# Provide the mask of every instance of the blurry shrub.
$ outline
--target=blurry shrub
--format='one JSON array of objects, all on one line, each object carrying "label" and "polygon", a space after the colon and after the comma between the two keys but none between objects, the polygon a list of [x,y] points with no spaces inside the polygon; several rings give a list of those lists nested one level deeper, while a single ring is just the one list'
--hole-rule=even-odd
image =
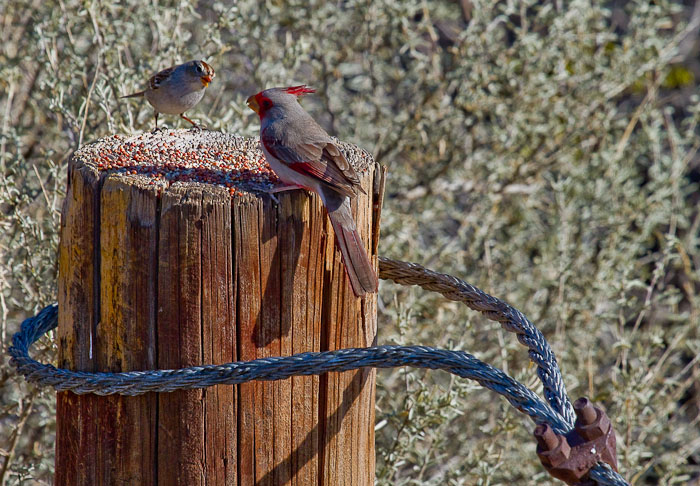
[{"label": "blurry shrub", "polygon": [[[0,4],[0,167],[0,329],[5,346],[20,320],[55,299],[57,233],[67,157],[77,146],[108,134],[150,129],[151,107],[117,98],[138,88],[157,70],[185,59],[205,57],[218,73],[203,102],[190,114],[210,127],[256,136],[258,123],[243,101],[262,87],[308,82],[320,92],[302,102],[330,132],[367,148],[390,170],[380,253],[455,274],[521,308],[544,332],[556,350],[572,398],[585,394],[605,405],[617,428],[620,468],[635,484],[681,484],[698,478],[699,278],[700,253],[698,204],[700,107],[696,63],[700,9],[664,0],[599,3],[590,1],[446,1],[394,0],[323,2],[243,0],[234,4],[168,0],[154,3],[20,0]],[[480,387],[435,372],[397,370],[380,373],[377,400],[377,484],[553,484],[536,461],[530,423]],[[381,290],[379,343],[425,344],[469,351],[538,389],[533,370],[513,336],[456,304],[422,292],[383,283]],[[49,390],[34,390],[12,374],[3,356],[0,374],[0,474],[10,484],[50,483],[53,466],[54,396]],[[38,356],[49,361],[56,351],[48,338],[38,346]],[[181,123],[173,117],[163,117],[166,125]]]}]

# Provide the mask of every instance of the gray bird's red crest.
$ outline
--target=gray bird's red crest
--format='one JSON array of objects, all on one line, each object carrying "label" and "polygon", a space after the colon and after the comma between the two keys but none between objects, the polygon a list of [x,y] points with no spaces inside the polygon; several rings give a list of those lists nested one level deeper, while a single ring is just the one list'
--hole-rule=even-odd
[{"label": "gray bird's red crest", "polygon": [[307,87],[306,85],[301,85],[299,86],[289,87],[285,89],[285,92],[297,96],[297,97],[302,96],[306,94],[314,93],[315,89]]}]

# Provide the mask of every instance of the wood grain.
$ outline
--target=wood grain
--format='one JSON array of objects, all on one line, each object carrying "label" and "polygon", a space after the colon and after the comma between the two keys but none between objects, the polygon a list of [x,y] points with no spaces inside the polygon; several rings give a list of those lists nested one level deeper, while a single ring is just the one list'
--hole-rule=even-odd
[{"label": "wood grain", "polygon": [[[202,193],[202,323],[203,363],[222,364],[237,360],[236,320],[236,291],[232,262],[233,254],[231,209],[229,196],[223,188],[215,187]],[[205,422],[205,461],[207,468],[208,485],[236,485],[237,475],[237,392],[233,386],[218,385],[203,390]]]},{"label": "wood grain", "polygon": [[[280,207],[279,223],[281,264],[282,331],[293,330],[293,340],[290,332],[285,342],[290,345],[283,347],[282,354],[293,354],[309,351],[320,351],[320,314],[312,303],[320,300],[320,280],[317,272],[319,256],[316,245],[321,239],[319,223],[312,227],[311,208],[314,200],[308,195],[293,198],[291,194],[285,194]],[[291,377],[290,390],[291,395],[290,436],[291,459],[286,470],[291,477],[290,483],[294,485],[318,484],[318,455],[314,453],[318,447],[318,423],[319,405],[318,398],[319,376]],[[284,484],[288,478],[283,476],[279,478]],[[293,291],[288,289],[300,289],[300,295]]]},{"label": "wood grain", "polygon": [[[58,292],[58,328],[57,333],[59,353],[58,362],[59,367],[82,371],[95,371],[94,355],[90,355],[90,347],[94,340],[94,330],[99,318],[99,284],[97,270],[94,265],[96,254],[95,236],[98,228],[99,202],[99,177],[96,170],[70,162],[68,169],[68,186],[62,210],[58,263],[59,269]],[[97,464],[94,445],[97,441],[97,418],[102,397],[93,395],[82,397],[67,392],[57,393],[57,414],[55,484],[84,486],[95,484]]]},{"label": "wood grain", "polygon": [[[162,369],[178,368],[203,364],[202,333],[202,267],[202,192],[200,188],[177,185],[165,190],[161,197],[161,208],[159,242],[158,292],[158,367]],[[194,389],[160,394],[158,405],[158,479],[160,484],[197,486],[206,485],[205,448],[205,412],[203,390]]]},{"label": "wood grain", "polygon": [[[261,310],[260,249],[261,236],[259,223],[262,206],[262,199],[252,196],[242,196],[233,202],[233,227],[237,291],[236,309],[238,353],[238,359],[244,361],[258,358],[256,343],[259,339],[256,330],[256,323]],[[238,385],[239,414],[238,419],[238,451],[239,485],[254,485],[257,480],[256,473],[264,467],[269,467],[270,453],[270,445],[261,441],[262,430],[268,427],[270,417],[265,417],[262,412],[263,390],[262,384],[255,382]]]},{"label": "wood grain", "polygon": [[[128,179],[115,174],[104,179],[100,195],[100,320],[96,328],[95,351],[97,369],[114,372],[153,369],[155,365],[155,299],[157,235],[157,192],[144,181]],[[103,466],[98,471],[97,485],[126,484],[136,481],[143,485],[155,485],[154,455],[156,436],[156,393],[137,397],[113,396],[103,397],[97,424],[100,439],[96,445],[97,462]]]},{"label": "wood grain", "polygon": [[[323,449],[323,484],[351,485],[356,484],[372,484],[374,480],[374,427],[368,425],[374,423],[374,407],[367,407],[366,403],[374,403],[375,370],[359,370],[345,373],[329,373],[322,377],[320,394],[324,402],[321,418],[322,442],[326,445]],[[333,237],[327,237],[326,242],[326,253],[331,256],[325,262],[323,321],[323,349],[331,350],[352,347],[365,347],[374,344],[376,336],[376,298],[354,299],[342,263],[336,256]],[[373,227],[374,213],[372,207],[373,188],[371,178],[363,178],[362,183],[367,194],[353,200],[352,205],[356,222],[367,248],[371,248],[369,229]],[[326,223],[326,231],[332,234],[332,228]],[[371,257],[376,261],[376,252]]]},{"label": "wood grain", "polygon": [[[234,196],[225,188],[210,184],[186,182],[159,186],[145,175],[121,175],[98,171],[92,161],[76,156],[70,163],[67,195],[63,210],[59,256],[59,365],[72,369],[108,371],[171,368],[370,345],[376,340],[376,295],[358,299],[352,293],[325,209],[317,196],[301,190],[278,194],[279,204],[266,194],[249,192]],[[131,397],[58,394],[56,484],[233,485],[369,485],[374,483],[374,370],[312,376]],[[367,193],[352,202],[357,224],[375,265],[385,171],[370,161],[361,181]]]}]

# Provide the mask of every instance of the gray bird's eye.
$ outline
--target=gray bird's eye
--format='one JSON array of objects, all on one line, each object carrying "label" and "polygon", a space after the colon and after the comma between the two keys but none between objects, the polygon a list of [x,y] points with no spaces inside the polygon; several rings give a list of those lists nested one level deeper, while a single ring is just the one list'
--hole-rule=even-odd
[{"label": "gray bird's eye", "polygon": [[197,72],[202,73],[203,71],[203,69],[201,65],[197,65]]}]

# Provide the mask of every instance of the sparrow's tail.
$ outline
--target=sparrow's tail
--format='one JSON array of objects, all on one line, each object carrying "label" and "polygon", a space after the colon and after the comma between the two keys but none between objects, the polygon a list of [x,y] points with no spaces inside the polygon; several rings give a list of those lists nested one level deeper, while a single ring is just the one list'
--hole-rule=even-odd
[{"label": "sparrow's tail", "polygon": [[122,98],[126,98],[139,97],[143,97],[145,94],[145,90],[143,91],[119,97]]},{"label": "sparrow's tail", "polygon": [[378,284],[377,276],[368,257],[352,216],[349,197],[341,195],[331,189],[325,189],[321,195],[328,212],[336,237],[336,241],[340,249],[342,257],[355,296],[361,296],[367,293],[377,292]]}]

